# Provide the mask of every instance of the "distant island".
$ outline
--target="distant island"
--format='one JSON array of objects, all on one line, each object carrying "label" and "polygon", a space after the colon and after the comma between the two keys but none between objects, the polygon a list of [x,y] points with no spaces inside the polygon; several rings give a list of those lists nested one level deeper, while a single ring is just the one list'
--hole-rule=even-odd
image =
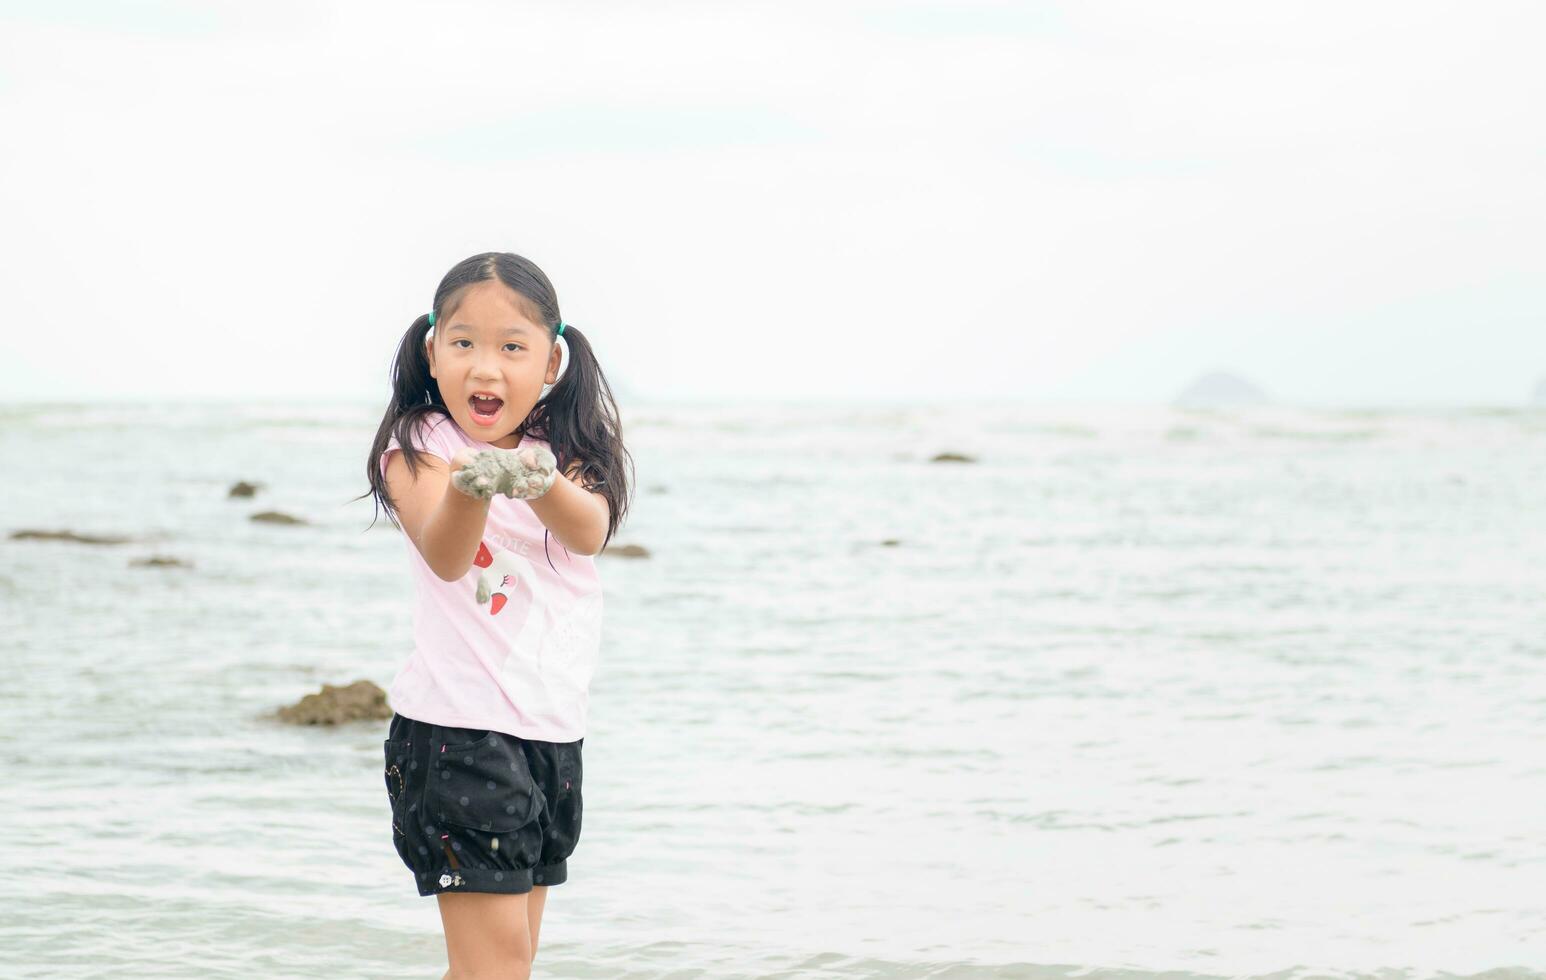
[{"label": "distant island", "polygon": [[1239,375],[1222,371],[1215,371],[1201,375],[1177,395],[1174,404],[1179,407],[1225,407],[1268,404],[1272,401],[1261,388]]}]

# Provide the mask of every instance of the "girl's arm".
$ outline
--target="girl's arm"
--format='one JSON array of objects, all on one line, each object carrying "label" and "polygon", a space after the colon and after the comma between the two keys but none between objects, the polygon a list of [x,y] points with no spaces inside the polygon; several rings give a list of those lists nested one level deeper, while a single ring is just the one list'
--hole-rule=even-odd
[{"label": "girl's arm", "polygon": [[[538,517],[566,549],[575,554],[595,555],[601,550],[608,527],[609,507],[605,495],[583,489],[568,475],[561,473],[555,477],[552,485],[544,495],[527,501]],[[570,466],[570,474],[578,475],[580,465],[577,461]]]},{"label": "girl's arm", "polygon": [[466,495],[450,483],[450,474],[472,456],[471,451],[465,449],[456,453],[450,467],[441,459],[430,453],[419,453],[419,472],[416,479],[410,474],[402,452],[396,452],[387,461],[386,478],[390,495],[402,526],[431,570],[444,581],[457,581],[471,568],[485,528],[490,502]]}]

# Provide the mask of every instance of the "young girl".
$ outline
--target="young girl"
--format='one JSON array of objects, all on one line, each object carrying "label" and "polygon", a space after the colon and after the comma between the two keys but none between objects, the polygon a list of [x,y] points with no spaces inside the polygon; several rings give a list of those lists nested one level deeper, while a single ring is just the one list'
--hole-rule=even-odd
[{"label": "young girl", "polygon": [[[547,887],[565,882],[581,826],[581,759],[590,681],[598,654],[602,600],[595,560],[627,512],[630,482],[615,400],[589,343],[578,329],[561,321],[555,289],[535,263],[511,253],[483,253],[459,262],[440,282],[430,312],[417,318],[397,348],[391,401],[375,437],[367,467],[372,493],[405,536],[416,597],[413,618],[415,648],[387,691],[394,712],[383,748],[395,850],[415,876],[419,896],[437,896],[450,958],[449,975],[524,975],[535,952]],[[479,452],[493,448],[520,451],[504,461],[521,479],[496,493],[469,468]]]}]

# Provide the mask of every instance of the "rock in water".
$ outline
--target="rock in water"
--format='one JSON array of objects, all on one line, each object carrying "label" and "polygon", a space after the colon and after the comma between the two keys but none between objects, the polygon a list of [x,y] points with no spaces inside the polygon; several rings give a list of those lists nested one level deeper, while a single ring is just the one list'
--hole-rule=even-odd
[{"label": "rock in water", "polygon": [[532,499],[543,496],[551,487],[557,476],[557,460],[550,450],[540,445],[511,450],[494,447],[477,452],[470,463],[461,467],[451,478],[457,489],[470,496],[487,500],[497,493],[518,499]]},{"label": "rock in water", "polygon": [[392,710],[387,702],[385,693],[379,686],[368,680],[360,680],[346,686],[337,686],[324,683],[320,692],[305,695],[296,705],[281,707],[276,714],[280,720],[294,724],[316,725],[323,724],[336,724],[358,720],[383,720],[391,718]]},{"label": "rock in water", "polygon": [[633,544],[626,544],[622,545],[612,545],[603,550],[602,554],[606,556],[632,558],[646,558],[651,555],[644,546]]},{"label": "rock in water", "polygon": [[148,557],[130,560],[130,567],[192,567],[191,563],[172,556],[153,555]]},{"label": "rock in water", "polygon": [[310,523],[304,519],[276,511],[264,511],[250,515],[250,520],[256,522],[289,525],[302,525]]},{"label": "rock in water", "polygon": [[10,538],[16,540],[38,539],[43,540],[62,540],[80,543],[99,544],[119,544],[129,542],[131,537],[116,535],[89,535],[66,530],[53,530],[21,529],[11,533]]},{"label": "rock in water", "polygon": [[1268,404],[1271,400],[1264,391],[1251,382],[1235,374],[1220,371],[1205,374],[1196,379],[1176,397],[1175,404],[1180,407],[1221,407]]}]

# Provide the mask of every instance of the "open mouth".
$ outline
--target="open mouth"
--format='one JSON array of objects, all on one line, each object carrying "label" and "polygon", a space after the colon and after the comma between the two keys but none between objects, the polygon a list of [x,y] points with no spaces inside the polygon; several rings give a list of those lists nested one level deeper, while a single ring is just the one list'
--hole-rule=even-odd
[{"label": "open mouth", "polygon": [[503,401],[497,397],[473,395],[468,400],[473,420],[481,424],[491,424],[497,419],[503,406]]}]

